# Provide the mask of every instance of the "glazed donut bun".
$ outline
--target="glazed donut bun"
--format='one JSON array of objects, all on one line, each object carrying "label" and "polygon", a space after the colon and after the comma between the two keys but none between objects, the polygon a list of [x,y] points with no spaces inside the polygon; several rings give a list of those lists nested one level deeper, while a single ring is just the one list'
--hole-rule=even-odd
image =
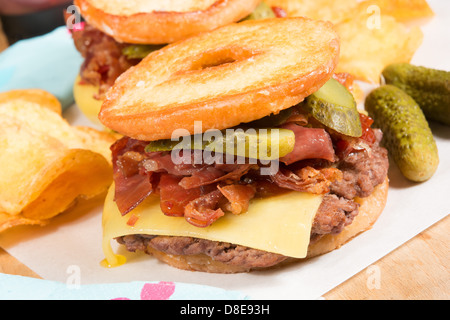
[{"label": "glazed donut bun", "polygon": [[210,129],[224,129],[255,120],[298,104],[307,96],[315,92],[331,78],[339,57],[339,38],[331,23],[298,17],[292,18],[258,20],[231,24],[190,38],[165,47],[148,55],[144,60],[121,75],[107,94],[99,115],[100,121],[106,126],[124,135],[140,140],[150,141],[171,138],[172,131],[182,128],[194,134],[194,121],[202,121],[202,131]]},{"label": "glazed donut bun", "polygon": [[75,0],[74,2],[80,9],[82,15],[88,23],[121,42],[140,44],[162,44],[171,43],[189,37],[198,33],[208,31],[227,24],[239,21],[253,12],[261,0],[173,0],[169,1],[153,0]]}]

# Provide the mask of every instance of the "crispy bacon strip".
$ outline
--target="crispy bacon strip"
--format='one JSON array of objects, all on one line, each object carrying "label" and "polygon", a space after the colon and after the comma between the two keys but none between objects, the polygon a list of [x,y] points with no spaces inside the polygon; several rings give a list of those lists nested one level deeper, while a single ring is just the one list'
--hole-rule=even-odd
[{"label": "crispy bacon strip", "polygon": [[324,194],[329,192],[331,183],[338,179],[342,179],[342,172],[335,168],[326,168],[318,170],[308,166],[299,170],[295,173],[287,169],[280,169],[275,175],[271,176],[273,182],[283,188],[289,189],[301,192],[307,192],[315,194]]},{"label": "crispy bacon strip", "polygon": [[231,185],[221,186],[223,187],[217,186],[220,191],[226,198],[229,202],[225,206],[226,211],[229,211],[234,214],[239,214],[243,213],[247,211],[249,206],[249,201],[255,196],[256,192],[256,188],[250,185],[233,184]]},{"label": "crispy bacon strip", "polygon": [[218,181],[222,177],[223,177],[225,173],[218,169],[213,166],[209,166],[201,169],[194,173],[190,176],[182,178],[180,182],[180,186],[186,189],[194,188],[213,183]]},{"label": "crispy bacon strip", "polygon": [[219,165],[205,167],[198,171],[193,173],[190,177],[185,177],[181,180],[180,184],[183,188],[188,189],[211,184],[229,180],[234,181],[238,180],[246,173],[251,169],[253,165],[249,164],[223,165],[217,164]]},{"label": "crispy bacon strip", "polygon": [[151,175],[145,175],[145,176],[137,174],[130,177],[119,176],[115,178],[116,184],[118,187],[115,188],[115,200],[119,210],[123,216],[125,215],[135,208],[153,192],[153,185],[151,182]]},{"label": "crispy bacon strip", "polygon": [[288,16],[287,12],[282,8],[281,7],[273,6],[271,8],[277,18],[283,18]]},{"label": "crispy bacon strip", "polygon": [[323,159],[334,162],[335,158],[335,153],[330,135],[323,129],[319,128],[309,128],[300,126],[293,123],[287,123],[281,127],[290,130],[295,133],[295,143],[293,151],[280,159],[280,161],[288,165],[301,160],[308,159]]},{"label": "crispy bacon strip", "polygon": [[185,189],[178,184],[182,178],[168,174],[162,174],[159,183],[158,187],[160,192],[160,206],[163,213],[168,216],[173,216],[180,217],[184,216],[185,210],[186,205],[193,200],[200,197],[202,194],[201,188]]},{"label": "crispy bacon strip", "polygon": [[224,215],[224,213],[221,208],[217,208],[219,202],[223,197],[222,193],[217,189],[192,201],[186,206],[184,215],[187,222],[195,226],[200,227],[206,227],[210,225],[215,221]]},{"label": "crispy bacon strip", "polygon": [[123,216],[132,210],[153,192],[154,186],[152,183],[152,178],[153,174],[150,172],[146,174],[140,174],[139,165],[139,160],[141,159],[138,155],[142,154],[146,144],[129,138],[123,138],[112,145],[111,148],[113,159],[113,176],[115,183],[115,200],[119,210]]},{"label": "crispy bacon strip", "polygon": [[143,162],[142,165],[145,170],[149,172],[166,172],[173,175],[178,176],[189,176],[195,173],[207,165],[194,165],[193,159],[191,159],[191,162],[175,164],[172,160],[171,153],[167,152],[153,152],[146,154],[146,158]]},{"label": "crispy bacon strip", "polygon": [[352,74],[344,72],[342,73],[334,73],[332,77],[343,85],[349,90],[351,91],[353,89],[353,85],[355,78]]}]

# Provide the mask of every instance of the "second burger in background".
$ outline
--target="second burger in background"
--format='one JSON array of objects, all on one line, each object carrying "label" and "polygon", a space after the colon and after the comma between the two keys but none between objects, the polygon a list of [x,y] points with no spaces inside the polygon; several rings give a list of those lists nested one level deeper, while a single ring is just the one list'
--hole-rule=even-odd
[{"label": "second burger in background", "polygon": [[168,2],[152,0],[135,0],[131,1],[117,0],[113,1],[97,0],[75,0],[74,4],[78,6],[81,14],[86,22],[72,32],[76,48],[81,53],[85,60],[80,70],[80,75],[76,80],[74,86],[75,101],[82,111],[94,122],[98,122],[97,116],[105,93],[112,86],[119,75],[140,61],[151,52],[161,48],[167,44],[247,18],[254,19],[275,16],[273,10],[260,0],[232,0],[172,1]]}]

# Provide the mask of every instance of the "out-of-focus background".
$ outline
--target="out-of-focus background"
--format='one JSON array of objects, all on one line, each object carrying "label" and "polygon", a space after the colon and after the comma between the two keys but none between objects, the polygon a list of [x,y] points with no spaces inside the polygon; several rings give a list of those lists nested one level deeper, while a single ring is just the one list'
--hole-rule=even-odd
[{"label": "out-of-focus background", "polygon": [[0,25],[3,32],[0,32],[0,50],[5,48],[8,44],[12,44],[20,40],[42,35],[51,31],[57,27],[65,24],[63,12],[74,2],[70,0],[0,0]]},{"label": "out-of-focus background", "polygon": [[4,50],[8,45],[8,43],[5,35],[2,30],[1,25],[0,26],[0,52]]}]

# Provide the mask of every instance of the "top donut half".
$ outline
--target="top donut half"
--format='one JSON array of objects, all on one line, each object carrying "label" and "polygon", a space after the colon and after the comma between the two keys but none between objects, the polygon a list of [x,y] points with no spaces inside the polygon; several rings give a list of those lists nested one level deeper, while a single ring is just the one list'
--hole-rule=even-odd
[{"label": "top donut half", "polygon": [[318,90],[324,83],[330,79],[337,64],[339,53],[339,39],[331,23],[303,18],[285,18],[235,23],[188,39],[168,46],[147,56],[143,61],[120,76],[113,87],[108,93],[102,107],[99,118],[104,125],[122,134],[136,139],[150,141],[170,138],[174,130],[184,129],[193,134],[195,121],[201,121],[203,131],[210,129],[224,129],[255,120],[298,104],[307,96]]},{"label": "top donut half", "polygon": [[241,20],[250,14],[262,0],[172,0],[168,1],[154,0],[75,0],[74,2],[80,9],[82,15],[88,23],[114,38],[120,42],[140,44],[165,44],[174,42],[202,32],[212,30],[218,27]]}]

